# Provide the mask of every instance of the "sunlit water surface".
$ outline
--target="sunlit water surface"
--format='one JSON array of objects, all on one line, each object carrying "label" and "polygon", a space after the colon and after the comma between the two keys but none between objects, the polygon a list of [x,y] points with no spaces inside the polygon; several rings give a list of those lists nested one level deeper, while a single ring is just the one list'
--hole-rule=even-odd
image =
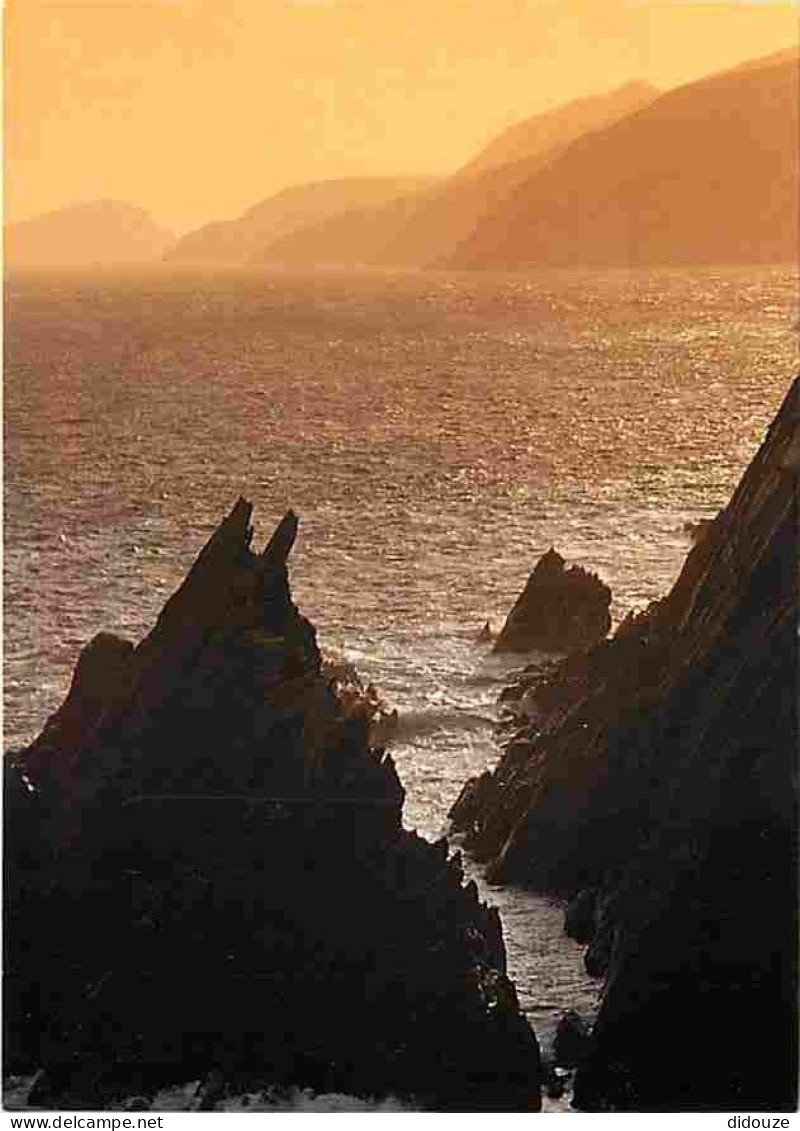
[{"label": "sunlit water surface", "polygon": [[[8,747],[30,740],[63,697],[80,647],[101,628],[141,638],[224,512],[241,492],[253,501],[261,541],[288,505],[303,519],[290,570],[295,598],[317,625],[321,647],[346,654],[401,713],[395,755],[406,791],[405,823],[432,838],[446,831],[446,814],[466,778],[494,764],[498,753],[492,734],[496,699],[510,667],[473,638],[487,618],[498,627],[538,556],[550,546],[601,574],[613,588],[615,617],[660,595],[671,585],[689,546],[683,526],[724,506],[788,387],[797,355],[797,276],[793,269],[552,273],[505,276],[293,274],[17,279],[7,283],[5,398],[5,740]],[[502,913],[510,966],[524,1007],[546,1045],[563,1009],[593,1010],[598,989],[583,973],[580,950],[563,936],[561,910],[538,895],[483,888]]]}]

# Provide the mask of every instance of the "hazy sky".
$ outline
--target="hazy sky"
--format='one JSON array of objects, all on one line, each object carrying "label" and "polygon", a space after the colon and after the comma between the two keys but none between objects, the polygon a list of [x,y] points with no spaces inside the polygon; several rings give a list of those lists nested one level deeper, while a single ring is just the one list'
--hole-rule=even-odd
[{"label": "hazy sky", "polygon": [[451,172],[506,125],[563,101],[641,77],[666,88],[797,41],[798,11],[795,3],[695,3],[683,0],[275,0],[6,0],[6,215],[12,221],[75,201],[112,197],[136,202],[177,232],[212,219],[230,217],[286,184],[347,175]]}]

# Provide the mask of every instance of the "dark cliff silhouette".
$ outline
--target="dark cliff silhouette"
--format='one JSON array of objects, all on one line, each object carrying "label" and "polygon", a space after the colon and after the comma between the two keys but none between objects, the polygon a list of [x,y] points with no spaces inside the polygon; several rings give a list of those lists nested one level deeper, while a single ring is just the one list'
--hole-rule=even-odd
[{"label": "dark cliff silhouette", "polygon": [[495,772],[467,784],[451,815],[497,880],[515,881],[573,896],[566,927],[587,949],[587,970],[606,979],[603,1004],[576,1087],[576,1103],[586,1109],[679,1110],[791,1109],[796,1101],[796,987],[797,533],[797,478],[800,467],[800,382],[796,381],[729,504],[695,545],[668,597],[625,621],[610,640],[523,679],[510,698],[518,703],[517,727]]},{"label": "dark cliff silhouette", "polygon": [[566,568],[565,560],[552,547],[537,563],[522,592],[509,613],[494,645],[495,652],[523,652],[535,649],[545,652],[567,652],[593,644],[607,635],[611,627],[610,607],[611,591],[597,576],[577,566]]},{"label": "dark cliff silhouette", "polygon": [[369,702],[363,712],[341,702],[322,666],[313,628],[291,602],[285,566],[298,524],[290,511],[260,555],[251,551],[251,506],[241,499],[210,539],[149,635],[137,646],[103,633],[82,652],[68,697],[30,748],[5,757],[5,1072],[40,1072],[30,1100],[34,1105],[97,1108],[171,1084],[206,1081],[202,1095],[293,1086],[365,1096],[411,1096],[416,1105],[443,1110],[523,1110],[538,1107],[538,1047],[508,979],[499,917],[479,902],[474,884],[463,885],[459,857],[401,828],[403,790],[390,757],[367,745]]}]

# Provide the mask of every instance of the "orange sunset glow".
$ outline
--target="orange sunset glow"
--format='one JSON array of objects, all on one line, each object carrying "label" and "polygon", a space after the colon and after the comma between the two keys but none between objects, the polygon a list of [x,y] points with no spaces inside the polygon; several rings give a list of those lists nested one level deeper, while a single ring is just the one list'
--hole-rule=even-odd
[{"label": "orange sunset glow", "polygon": [[642,79],[663,90],[790,45],[798,38],[794,3],[708,3],[576,0],[410,0],[402,5],[374,0],[8,0],[5,16],[6,88],[6,220],[13,222],[75,202],[112,198],[135,202],[167,229],[179,233],[213,219],[226,219],[286,185],[335,177],[450,174],[508,125],[574,98]]},{"label": "orange sunset glow", "polygon": [[[244,1113],[580,1113],[607,1131],[613,1113],[691,1113],[735,1131],[787,1128],[798,1109],[798,513],[800,462],[800,41],[797,0],[5,0],[3,459],[2,1104],[12,1127],[163,1128],[162,1113],[205,1113],[207,1131]],[[113,1117],[50,1121],[49,1112],[114,1112]]]}]

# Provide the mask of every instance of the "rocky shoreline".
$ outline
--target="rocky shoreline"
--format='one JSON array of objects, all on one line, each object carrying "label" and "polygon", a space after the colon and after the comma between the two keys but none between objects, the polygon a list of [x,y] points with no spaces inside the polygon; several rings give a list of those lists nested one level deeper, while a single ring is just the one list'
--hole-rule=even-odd
[{"label": "rocky shoreline", "polygon": [[797,472],[800,465],[800,386],[796,380],[728,506],[699,538],[670,594],[640,614],[628,616],[611,639],[545,667],[532,666],[505,699],[515,713],[512,731],[497,769],[467,783],[450,816],[495,881],[520,883],[571,897],[566,929],[587,946],[586,970],[605,979],[603,1004],[576,1081],[575,1104],[586,1110],[792,1110],[797,1099],[796,853],[797,831]]},{"label": "rocky shoreline", "polygon": [[[539,1110],[542,1084],[552,1085],[508,974],[500,919],[464,878],[459,856],[402,828],[403,786],[383,745],[397,718],[355,671],[322,660],[313,627],[292,603],[286,568],[298,521],[289,511],[261,553],[252,552],[252,506],[241,498],[215,532],[141,644],[102,632],[82,651],[68,696],[30,747],[5,756],[5,1074],[36,1073],[31,1106],[103,1108],[200,1079],[195,1107],[210,1109],[225,1095],[291,1089],[406,1101],[424,1109],[453,1112]],[[506,627],[514,647],[577,648],[564,658],[533,664],[503,696],[509,719],[502,758],[495,770],[467,783],[451,812],[453,827],[493,880],[568,897],[567,931],[587,948],[586,970],[605,981],[602,1008],[591,1032],[569,1014],[557,1032],[556,1059],[576,1074],[574,1102],[580,1110],[791,1110],[796,1101],[796,1015],[797,476],[800,460],[800,385],[796,381],[728,506],[698,537],[668,596],[627,618],[607,640],[610,592],[597,577],[565,567],[554,551],[541,560]]]},{"label": "rocky shoreline", "polygon": [[406,1097],[431,1110],[536,1110],[540,1104],[538,1046],[505,973],[505,952],[498,914],[480,903],[474,884],[463,885],[460,858],[402,828],[403,791],[390,757],[368,744],[371,705],[344,704],[324,671],[313,628],[291,603],[286,565],[298,522],[289,512],[261,554],[251,552],[251,505],[240,499],[209,541],[149,635],[136,647],[104,633],[82,653],[68,697],[32,746],[5,759],[5,1073],[39,1072],[29,1100],[31,1106],[97,1108],[199,1078],[211,1098],[258,1088],[300,1088],[370,1097]]}]

